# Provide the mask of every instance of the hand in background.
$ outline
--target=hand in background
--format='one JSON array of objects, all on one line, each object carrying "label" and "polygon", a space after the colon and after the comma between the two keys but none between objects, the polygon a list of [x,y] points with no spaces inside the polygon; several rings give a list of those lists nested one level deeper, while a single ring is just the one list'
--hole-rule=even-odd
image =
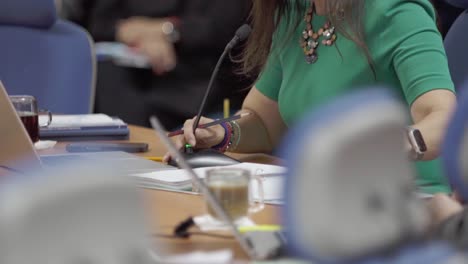
[{"label": "hand in background", "polygon": [[[193,147],[198,149],[209,148],[218,144],[223,141],[225,132],[223,127],[220,125],[213,126],[208,128],[198,128],[196,131],[196,135],[194,135],[193,130],[193,124],[196,117],[192,119],[186,120],[183,127],[184,131],[184,134],[176,137],[174,143],[178,149],[182,149],[185,145],[187,143],[191,144]],[[206,124],[215,120],[209,118],[201,117],[199,124]],[[168,162],[171,157],[169,153],[166,153],[163,159],[163,162]]]},{"label": "hand in background", "polygon": [[171,71],[175,68],[177,61],[175,50],[173,44],[168,41],[163,35],[159,37],[148,37],[144,38],[137,43],[136,47],[138,51],[145,55],[149,58],[154,72],[158,75],[163,75],[163,74]]},{"label": "hand in background", "polygon": [[433,226],[439,226],[443,221],[460,212],[464,209],[459,202],[445,194],[437,194],[430,200],[428,205],[432,218]]},{"label": "hand in background", "polygon": [[145,17],[131,17],[131,18],[124,20],[117,24],[116,35],[116,39],[121,42],[130,46],[134,46],[144,39],[147,38],[164,37],[162,31],[162,25],[164,21],[160,19],[149,18]]}]

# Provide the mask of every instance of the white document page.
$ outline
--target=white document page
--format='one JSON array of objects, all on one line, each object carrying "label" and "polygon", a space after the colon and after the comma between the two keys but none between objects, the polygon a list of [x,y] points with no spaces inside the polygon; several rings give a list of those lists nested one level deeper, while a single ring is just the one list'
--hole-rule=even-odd
[{"label": "white document page", "polygon": [[[274,200],[281,200],[283,197],[282,193],[284,186],[284,176],[288,170],[284,167],[280,166],[244,162],[238,164],[219,167],[210,167],[194,169],[194,172],[201,178],[205,178],[206,172],[211,169],[234,168],[241,168],[250,171],[251,175],[256,175],[261,177],[263,186],[265,201]],[[132,175],[141,179],[152,180],[158,182],[165,182],[169,185],[172,184],[191,183],[191,176],[183,169],[176,170],[157,171],[151,172]],[[260,197],[258,185],[258,181],[254,180],[252,184],[254,199],[259,199]]]}]

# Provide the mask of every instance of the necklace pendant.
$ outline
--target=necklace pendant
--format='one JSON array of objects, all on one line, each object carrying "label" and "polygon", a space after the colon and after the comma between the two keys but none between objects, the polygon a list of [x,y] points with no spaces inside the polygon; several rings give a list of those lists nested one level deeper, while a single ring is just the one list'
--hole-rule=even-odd
[{"label": "necklace pendant", "polygon": [[306,23],[305,29],[301,32],[299,44],[304,54],[304,57],[307,64],[312,64],[316,63],[318,59],[317,50],[320,45],[327,46],[332,46],[337,39],[336,30],[333,26],[330,21],[326,21],[324,25],[316,31],[314,29],[312,24],[314,9],[313,2],[307,11],[304,17],[304,20]]},{"label": "necklace pendant", "polygon": [[328,29],[323,32],[323,36],[328,40],[331,39],[334,34],[335,30],[333,26],[332,28]]},{"label": "necklace pendant", "polygon": [[309,64],[314,64],[318,59],[318,57],[316,53],[314,53],[310,55],[306,55],[305,58],[306,62]]},{"label": "necklace pendant", "polygon": [[319,43],[317,41],[309,40],[307,42],[307,47],[315,49],[315,47],[316,49]]}]

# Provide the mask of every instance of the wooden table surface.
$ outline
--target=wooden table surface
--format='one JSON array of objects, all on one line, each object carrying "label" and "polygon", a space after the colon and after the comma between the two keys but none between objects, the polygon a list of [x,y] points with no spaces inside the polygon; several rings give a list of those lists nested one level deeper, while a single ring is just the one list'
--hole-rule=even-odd
[{"label": "wooden table surface", "polygon": [[[143,193],[145,205],[147,209],[150,230],[155,238],[156,247],[162,247],[167,249],[170,254],[181,253],[187,253],[196,250],[202,250],[207,251],[224,249],[228,248],[232,250],[236,259],[246,259],[247,257],[242,251],[240,247],[230,234],[225,232],[222,237],[218,237],[200,234],[192,235],[189,239],[171,238],[174,227],[184,220],[191,216],[202,215],[205,211],[205,203],[203,198],[199,195],[173,192],[149,189],[144,189]],[[149,144],[149,151],[138,155],[145,156],[161,156],[167,151],[164,147],[153,130],[146,128],[130,126],[130,142],[144,142]],[[279,219],[278,214],[281,207],[275,206],[267,205],[264,210],[251,216],[256,224],[279,224]],[[248,161],[262,163],[275,164],[279,161],[270,156],[261,154],[228,154],[242,161]],[[64,153],[66,143],[60,142],[54,148],[49,150],[39,151],[41,155],[49,154]]]}]

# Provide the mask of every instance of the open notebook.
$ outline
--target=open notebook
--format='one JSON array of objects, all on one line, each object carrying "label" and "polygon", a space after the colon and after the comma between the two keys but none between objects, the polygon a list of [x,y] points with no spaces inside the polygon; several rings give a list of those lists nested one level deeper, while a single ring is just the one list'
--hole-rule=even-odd
[{"label": "open notebook", "polygon": [[[220,167],[207,167],[194,169],[194,171],[200,178],[204,178],[207,170],[221,168],[242,168],[250,171],[252,175],[256,175],[261,176],[263,180],[264,200],[269,203],[281,203],[283,196],[284,176],[286,173],[286,168],[279,166],[244,162],[238,164]],[[192,181],[190,176],[186,170],[180,169],[176,170],[157,171],[146,173],[133,174],[132,176],[136,177],[138,182],[143,188],[168,189],[183,191],[192,191]],[[260,198],[259,194],[258,183],[254,180],[252,184],[253,199],[258,199]]]}]

